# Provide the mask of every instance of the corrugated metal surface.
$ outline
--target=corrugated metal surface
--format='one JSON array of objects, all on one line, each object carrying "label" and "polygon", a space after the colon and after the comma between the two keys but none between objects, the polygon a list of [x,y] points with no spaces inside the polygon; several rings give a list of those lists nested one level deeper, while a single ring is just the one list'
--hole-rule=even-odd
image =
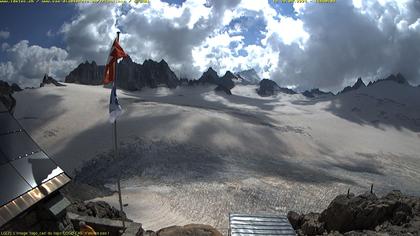
[{"label": "corrugated metal surface", "polygon": [[264,215],[258,215],[236,214],[230,214],[229,219],[230,235],[235,236],[248,235],[268,235],[277,236],[275,235],[284,236],[296,236],[296,234],[288,220],[286,216]]}]

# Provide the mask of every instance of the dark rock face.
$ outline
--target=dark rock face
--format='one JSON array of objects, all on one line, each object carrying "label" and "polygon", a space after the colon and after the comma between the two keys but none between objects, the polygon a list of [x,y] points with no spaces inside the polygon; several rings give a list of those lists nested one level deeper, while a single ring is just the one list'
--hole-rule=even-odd
[{"label": "dark rock face", "polygon": [[[222,234],[214,228],[213,227],[208,225],[194,224],[190,224],[182,227],[180,226],[173,226],[161,229],[155,234],[158,236],[182,236],[180,235],[187,236],[222,236]],[[149,235],[153,235],[150,231]]]},{"label": "dark rock face", "polygon": [[43,87],[48,84],[52,84],[56,86],[67,86],[58,82],[58,81],[51,77],[46,74],[45,74],[42,81],[40,85],[40,87]]},{"label": "dark rock face", "polygon": [[[151,60],[147,60],[142,64],[138,64],[132,61],[131,57],[126,57],[117,65],[117,86],[123,89],[132,91],[139,90],[144,87],[148,87],[155,88],[159,86],[166,86],[170,88],[174,88],[178,86],[179,82],[177,77],[164,60],[157,62]],[[105,66],[98,66],[94,61],[91,63],[86,62],[81,64],[66,77],[65,82],[72,83],[77,83],[91,85],[101,85],[104,73]]]},{"label": "dark rock face", "polygon": [[341,92],[338,93],[340,94],[356,90],[360,88],[366,87],[366,86],[362,79],[360,78],[359,77],[357,81],[353,86],[349,86],[345,87]]},{"label": "dark rock face", "polygon": [[409,85],[408,81],[405,78],[401,73],[395,74],[397,75],[392,74],[386,78],[384,79],[379,80],[372,82],[369,83],[368,86],[379,83],[385,81],[391,81],[395,82],[399,84]]},{"label": "dark rock face", "polygon": [[287,88],[283,88],[277,85],[277,83],[272,80],[266,79],[262,79],[264,80],[261,80],[259,89],[257,89],[257,93],[261,96],[265,97],[266,96],[271,96],[275,95],[280,92],[280,93],[293,94],[297,94],[296,92],[292,90]]},{"label": "dark rock face", "polygon": [[23,90],[20,86],[15,83],[12,83],[11,87],[12,91],[17,92],[23,91]]},{"label": "dark rock face", "polygon": [[226,88],[230,90],[230,89],[234,88],[235,85],[234,80],[237,80],[237,78],[234,74],[229,71],[227,71],[224,76],[219,79],[219,85],[221,85]]},{"label": "dark rock face", "polygon": [[324,227],[324,223],[319,222],[319,214],[315,213],[310,213],[306,215],[305,215],[302,220],[301,231],[302,234],[307,235],[320,235],[324,233],[325,231]]},{"label": "dark rock face", "polygon": [[12,83],[10,86],[8,82],[7,82],[0,80],[0,93],[3,94],[11,94],[15,92],[19,92],[23,90],[20,86],[15,83]]},{"label": "dark rock face", "polygon": [[301,94],[304,95],[306,97],[312,98],[324,96],[331,96],[335,95],[331,92],[326,92],[322,91],[317,88],[316,89],[308,90],[305,91]]},{"label": "dark rock face", "polygon": [[65,78],[65,82],[68,83],[75,83],[89,85],[98,85],[102,84],[102,80],[104,71],[104,66],[98,66],[94,60],[91,64],[87,61],[84,63],[80,64],[77,68],[70,72],[70,74]]},{"label": "dark rock face", "polygon": [[289,221],[294,229],[299,229],[301,227],[303,219],[303,215],[298,214],[298,213],[293,211],[289,211],[287,215],[287,217]]},{"label": "dark rock face", "polygon": [[16,91],[13,87],[13,85],[11,86],[6,82],[0,80],[0,103],[2,103],[7,110],[13,115],[16,104],[16,100],[13,96],[12,94]]},{"label": "dark rock face", "polygon": [[118,210],[107,203],[103,201],[93,202],[88,202],[86,203],[82,201],[74,201],[67,209],[68,212],[72,212],[79,215],[86,216],[90,216],[99,218],[118,219],[124,219],[127,221],[132,221],[128,219],[125,213]]},{"label": "dark rock face", "polygon": [[217,79],[218,81],[219,77],[216,71],[215,72],[211,66],[207,71],[203,73],[203,75],[197,80],[201,83],[217,84]]},{"label": "dark rock face", "polygon": [[141,68],[140,79],[141,81],[142,79],[146,81],[146,86],[153,88],[163,85],[165,85],[170,88],[176,88],[179,82],[178,79],[173,71],[169,67],[167,63],[163,59],[158,63],[152,60],[146,60]]},{"label": "dark rock face", "polygon": [[218,85],[215,89],[216,92],[218,92],[222,91],[226,93],[228,95],[232,95],[231,91],[225,87],[220,85]]},{"label": "dark rock face", "polygon": [[379,199],[375,194],[367,193],[357,196],[353,194],[337,196],[321,214],[311,213],[304,215],[300,215],[294,212],[289,212],[288,218],[295,230],[301,235],[313,235],[322,234],[327,232],[331,235],[342,235],[339,233],[345,233],[345,235],[384,235],[380,233],[388,233],[385,235],[407,235],[405,233],[409,233],[420,232],[420,198],[405,196],[398,191],[394,191]]},{"label": "dark rock face", "polygon": [[[198,83],[205,84],[212,84],[217,85],[216,89],[214,90],[219,91],[225,91],[227,95],[228,94],[230,95],[232,94],[230,90],[235,86],[235,84],[233,80],[237,79],[237,78],[234,74],[229,71],[228,70],[222,78],[218,76],[216,71],[214,71],[211,67],[205,72],[204,72],[202,76],[198,79]],[[194,84],[193,81],[192,84]]]}]

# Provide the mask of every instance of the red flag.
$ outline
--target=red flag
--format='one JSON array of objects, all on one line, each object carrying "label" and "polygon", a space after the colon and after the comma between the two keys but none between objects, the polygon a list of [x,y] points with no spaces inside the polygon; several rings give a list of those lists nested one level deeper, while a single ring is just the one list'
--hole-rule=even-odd
[{"label": "red flag", "polygon": [[121,58],[126,57],[128,56],[121,47],[118,42],[118,38],[116,38],[113,43],[107,62],[105,69],[104,78],[102,83],[107,84],[111,82],[115,79],[115,70],[116,66],[115,65],[118,59]]}]

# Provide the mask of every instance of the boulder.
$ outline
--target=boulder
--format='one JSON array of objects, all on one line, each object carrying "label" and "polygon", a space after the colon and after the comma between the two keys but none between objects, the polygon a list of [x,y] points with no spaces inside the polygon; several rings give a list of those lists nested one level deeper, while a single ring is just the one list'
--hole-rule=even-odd
[{"label": "boulder", "polygon": [[125,213],[118,210],[107,203],[103,201],[92,202],[74,201],[67,209],[68,212],[72,212],[79,215],[85,216],[89,216],[101,218],[116,219],[124,219],[127,221],[132,221],[128,219]]},{"label": "boulder", "polygon": [[296,230],[300,228],[302,224],[303,216],[299,214],[298,213],[293,211],[289,211],[287,215],[287,217],[293,228]]},{"label": "boulder", "polygon": [[324,224],[318,221],[319,215],[320,214],[314,213],[309,213],[304,216],[302,220],[302,224],[300,230],[302,234],[307,235],[319,235],[325,233]]},{"label": "boulder", "polygon": [[346,232],[356,230],[372,229],[386,221],[392,221],[397,224],[401,224],[407,222],[410,218],[412,214],[411,209],[407,204],[397,200],[392,200],[384,198],[379,200],[374,194],[367,193],[359,196],[349,195],[351,196],[343,195],[337,196],[330,204],[327,209],[322,212],[319,220],[325,224],[325,228],[330,231],[332,230],[336,230],[340,232]]},{"label": "boulder", "polygon": [[222,236],[222,234],[213,227],[208,225],[196,224],[188,224],[190,225],[180,226],[173,226],[161,229],[157,232],[157,236]]},{"label": "boulder", "polygon": [[420,230],[420,198],[407,196],[398,191],[393,191],[381,198],[369,192],[356,196],[352,194],[341,195],[337,196],[321,214],[311,213],[304,215],[300,215],[295,212],[288,212],[288,218],[293,227],[299,235],[318,235],[322,234],[326,235],[373,235],[377,236],[382,235],[416,235]]}]

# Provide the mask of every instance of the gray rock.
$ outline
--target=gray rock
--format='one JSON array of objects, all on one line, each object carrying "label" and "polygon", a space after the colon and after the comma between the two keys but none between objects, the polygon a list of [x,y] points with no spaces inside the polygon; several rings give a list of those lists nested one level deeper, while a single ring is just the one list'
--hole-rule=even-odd
[{"label": "gray rock", "polygon": [[233,80],[237,79],[237,78],[234,74],[229,71],[227,71],[223,77],[219,77],[216,71],[214,71],[211,67],[205,72],[204,72],[202,76],[198,79],[199,83],[204,84],[212,84],[217,85],[216,90],[217,91],[224,91],[228,94],[231,95],[230,89],[231,90],[235,85],[235,84]]},{"label": "gray rock", "polygon": [[81,64],[75,69],[69,73],[70,74],[65,77],[65,82],[68,83],[73,83],[89,85],[101,85],[102,83],[103,75],[105,67],[103,66],[98,66],[94,60],[90,64],[87,60],[86,62]]},{"label": "gray rock", "polygon": [[40,87],[43,87],[48,84],[52,84],[56,86],[67,86],[58,82],[58,81],[51,77],[46,74],[45,74],[42,81],[40,85]]},{"label": "gray rock", "polygon": [[157,232],[157,236],[222,236],[222,234],[213,227],[208,225],[196,224],[188,224],[190,225],[180,226],[173,226],[161,229]]},{"label": "gray rock", "polygon": [[260,87],[257,89],[257,93],[261,96],[265,97],[267,96],[271,96],[275,95],[279,93],[292,94],[297,94],[296,92],[292,90],[287,88],[283,88],[277,85],[277,83],[272,80],[267,79],[263,79],[259,84]]},{"label": "gray rock", "polygon": [[89,216],[101,218],[116,219],[124,219],[127,221],[132,221],[128,219],[125,213],[118,210],[107,203],[103,201],[91,202],[75,201],[67,209],[68,212],[72,212],[79,215],[85,216]]},{"label": "gray rock", "polygon": [[[177,87],[179,83],[178,79],[174,73],[169,67],[167,63],[163,60],[156,62],[152,60],[145,60],[143,64],[138,64],[132,61],[131,57],[126,57],[119,62],[117,68],[117,86],[123,89],[133,91],[140,90],[145,87],[155,88],[159,86],[165,86],[171,88]],[[98,85],[102,84],[105,66],[98,66],[94,61],[91,63],[86,62],[81,64],[66,77],[65,82],[72,83],[77,83],[91,85]]]},{"label": "gray rock", "polygon": [[340,92],[338,93],[340,94],[352,91],[357,90],[361,88],[366,87],[366,85],[363,81],[362,78],[358,78],[357,82],[352,86],[348,86],[346,87]]},{"label": "gray rock", "polygon": [[287,217],[293,228],[296,230],[300,228],[302,223],[303,217],[302,215],[298,214],[298,213],[293,211],[289,211],[287,215]]},{"label": "gray rock", "polygon": [[309,213],[304,216],[302,220],[302,224],[300,229],[302,234],[307,235],[319,235],[325,233],[324,224],[318,221],[319,215],[320,214],[314,213]]}]

